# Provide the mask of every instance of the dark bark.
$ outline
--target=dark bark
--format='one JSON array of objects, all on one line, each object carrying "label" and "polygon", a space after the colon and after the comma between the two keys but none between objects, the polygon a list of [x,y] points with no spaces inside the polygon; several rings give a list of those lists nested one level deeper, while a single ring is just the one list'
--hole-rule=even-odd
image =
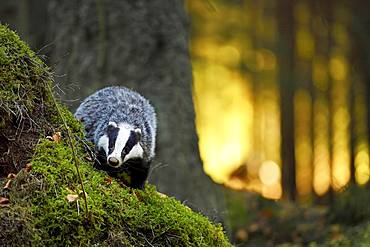
[{"label": "dark bark", "polygon": [[350,181],[351,185],[356,183],[355,174],[356,171],[355,166],[355,147],[357,142],[356,129],[355,131],[356,126],[355,105],[355,92],[356,82],[357,81],[353,80],[349,88],[349,107],[350,121],[349,125],[350,141]]},{"label": "dark bark", "polygon": [[158,119],[157,154],[149,180],[156,185],[159,191],[176,197],[192,207],[212,216],[220,215],[223,205],[223,200],[220,188],[213,183],[209,177],[205,175],[199,155],[197,138],[195,128],[191,86],[192,82],[192,75],[188,47],[188,38],[187,33],[188,21],[183,5],[183,1],[158,0],[152,1],[114,1],[110,0],[84,1],[63,1],[53,0],[50,5],[50,30],[55,43],[52,56],[52,60],[56,65],[57,74],[67,74],[58,80],[64,88],[68,88],[72,84],[76,84],[82,89],[69,92],[67,99],[82,98],[99,88],[109,85],[124,85],[137,91],[149,99],[156,109]]},{"label": "dark bark", "polygon": [[296,174],[295,169],[295,155],[294,132],[294,109],[293,105],[294,95],[294,44],[294,19],[293,15],[294,7],[294,0],[282,0],[277,6],[278,34],[279,34],[278,51],[278,58],[279,70],[278,75],[280,86],[281,131],[281,136],[282,140],[281,144],[282,170],[282,180],[284,195],[286,199],[294,200],[296,195],[296,183],[295,178]]},{"label": "dark bark", "polygon": [[[367,112],[366,116],[367,120],[367,126],[370,122],[370,42],[369,44],[370,37],[370,33],[368,30],[370,23],[370,17],[368,11],[370,7],[370,2],[363,2],[355,1],[350,4],[353,15],[353,17],[350,29],[351,33],[350,34],[352,46],[352,51],[356,59],[354,63],[355,73],[360,73],[363,78],[364,82],[366,102],[366,106]],[[370,132],[368,129],[367,133],[368,143],[370,143]]]}]

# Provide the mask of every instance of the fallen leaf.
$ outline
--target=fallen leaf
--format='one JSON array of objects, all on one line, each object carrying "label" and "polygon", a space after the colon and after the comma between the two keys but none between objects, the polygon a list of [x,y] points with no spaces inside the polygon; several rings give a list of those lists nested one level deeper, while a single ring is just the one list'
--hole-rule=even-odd
[{"label": "fallen leaf", "polygon": [[27,163],[25,167],[26,172],[30,172],[32,168],[32,164],[31,163]]},{"label": "fallen leaf", "polygon": [[108,185],[112,184],[112,178],[110,177],[106,177],[104,180],[104,182]]},{"label": "fallen leaf", "polygon": [[10,189],[12,180],[10,179],[9,179],[3,188],[4,189]]},{"label": "fallen leaf", "polygon": [[62,135],[61,137],[61,132],[56,132],[52,137],[53,141],[55,141],[57,143],[61,141]]},{"label": "fallen leaf", "polygon": [[53,137],[51,136],[46,136],[46,140],[47,138],[48,140],[53,141]]},{"label": "fallen leaf", "polygon": [[16,178],[17,175],[13,173],[9,173],[7,177],[8,179],[12,179]]},{"label": "fallen leaf", "polygon": [[78,195],[72,194],[68,194],[66,197],[66,198],[70,203],[75,201],[80,197]]},{"label": "fallen leaf", "polygon": [[8,205],[10,203],[9,199],[4,197],[0,197],[0,205],[5,206],[3,205]]},{"label": "fallen leaf", "polygon": [[91,162],[92,161],[94,160],[89,156],[86,156],[85,159]]}]

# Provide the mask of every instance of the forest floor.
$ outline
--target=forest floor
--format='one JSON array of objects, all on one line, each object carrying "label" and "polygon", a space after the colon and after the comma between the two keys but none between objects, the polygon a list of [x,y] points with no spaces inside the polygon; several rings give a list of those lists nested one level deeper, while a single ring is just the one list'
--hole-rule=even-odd
[{"label": "forest floor", "polygon": [[231,194],[229,199],[230,219],[230,224],[233,234],[232,238],[237,246],[370,246],[370,202],[370,191],[369,187],[360,187],[353,185],[347,187],[344,191],[339,194],[332,197],[332,200],[324,205],[319,205],[312,203],[308,205],[284,201],[276,201],[268,200],[256,195],[246,195],[245,193],[237,192]]}]

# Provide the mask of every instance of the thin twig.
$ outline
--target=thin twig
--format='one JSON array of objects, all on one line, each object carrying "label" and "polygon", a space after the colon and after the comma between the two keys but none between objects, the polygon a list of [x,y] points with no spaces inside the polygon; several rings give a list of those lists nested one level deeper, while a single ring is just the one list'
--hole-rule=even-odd
[{"label": "thin twig", "polygon": [[48,90],[56,108],[60,117],[61,117],[64,126],[67,132],[67,136],[69,141],[70,147],[72,151],[72,154],[76,169],[79,180],[83,194],[83,198],[85,203],[85,208],[86,212],[85,216],[87,220],[88,219],[89,211],[88,213],[88,208],[87,199],[82,179],[79,169],[79,161],[77,157],[76,150],[76,148],[73,142],[72,137],[72,133],[65,120],[63,115],[53,94],[51,87],[49,83],[45,83]]}]

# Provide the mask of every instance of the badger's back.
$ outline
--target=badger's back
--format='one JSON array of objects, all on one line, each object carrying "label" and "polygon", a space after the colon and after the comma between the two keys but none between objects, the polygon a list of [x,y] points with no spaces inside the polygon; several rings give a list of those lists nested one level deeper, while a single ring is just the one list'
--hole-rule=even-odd
[{"label": "badger's back", "polygon": [[131,125],[136,128],[140,128],[142,133],[141,143],[148,159],[152,159],[154,156],[156,125],[156,116],[153,108],[147,100],[139,94],[124,87],[113,86],[115,87],[108,87],[100,90],[86,98],[81,104],[76,111],[75,116],[78,119],[84,124],[86,133],[86,138],[97,145],[99,139],[104,133],[104,129],[108,124],[109,122],[126,123]]}]

